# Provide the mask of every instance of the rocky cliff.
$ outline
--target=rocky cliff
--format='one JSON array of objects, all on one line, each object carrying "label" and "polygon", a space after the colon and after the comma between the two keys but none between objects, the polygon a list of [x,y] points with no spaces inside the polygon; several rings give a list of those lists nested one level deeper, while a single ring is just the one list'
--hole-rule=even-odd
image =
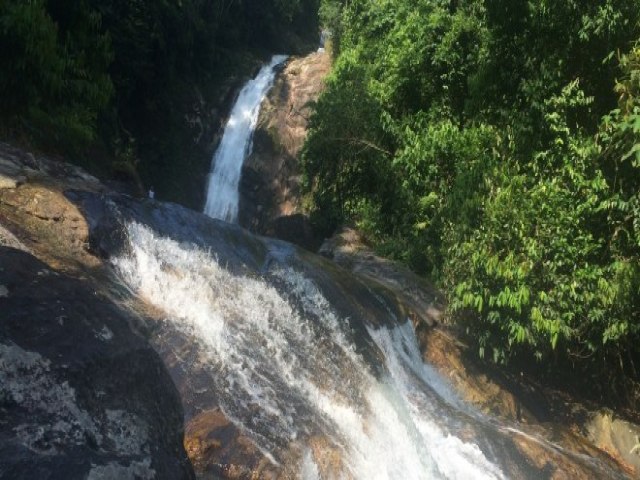
[{"label": "rocky cliff", "polygon": [[302,174],[298,158],[306,136],[306,131],[313,104],[323,90],[324,80],[330,69],[330,56],[319,51],[304,57],[291,59],[279,74],[268,96],[263,103],[254,137],[252,154],[245,161],[240,189],[241,194],[239,223],[252,231],[276,237],[307,247],[318,248],[301,205],[301,190]]},{"label": "rocky cliff", "polygon": [[98,181],[76,168],[0,144],[0,479],[113,479],[192,478],[193,472],[183,447],[183,410],[178,393],[161,359],[145,337],[144,325],[140,318],[118,302],[119,295],[101,261],[86,250],[89,228],[82,214],[63,194],[63,189],[73,186],[95,192],[103,189]]}]

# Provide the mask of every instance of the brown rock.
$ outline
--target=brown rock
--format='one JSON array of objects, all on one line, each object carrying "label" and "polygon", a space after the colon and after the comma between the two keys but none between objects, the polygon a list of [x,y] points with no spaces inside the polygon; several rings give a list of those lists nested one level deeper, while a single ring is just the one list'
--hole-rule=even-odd
[{"label": "brown rock", "polygon": [[277,473],[251,440],[245,436],[230,422],[219,408],[204,411],[187,421],[185,432],[184,445],[188,456],[199,478],[208,478],[212,475],[220,476],[229,479],[260,479],[277,478]]},{"label": "brown rock", "polygon": [[[324,87],[324,80],[330,69],[331,63],[329,55],[315,52],[304,57],[292,59],[277,77],[272,89],[262,105],[253,144],[253,152],[245,162],[240,189],[241,196],[239,220],[240,224],[256,232],[281,237],[274,221],[285,222],[284,218],[304,213],[301,203],[301,188],[302,176],[299,161],[299,154],[306,138],[308,121],[312,111],[312,104],[316,101]],[[296,235],[288,240],[308,248],[309,239]],[[299,234],[305,233],[300,229]]]},{"label": "brown rock", "polygon": [[427,281],[400,264],[378,256],[373,251],[366,243],[362,236],[353,228],[345,227],[323,243],[317,253],[331,259],[339,265],[357,274],[394,292],[406,310],[406,316],[412,320],[415,326],[421,323],[432,326],[442,320],[445,303],[444,296],[432,285]]},{"label": "brown rock", "polygon": [[586,429],[588,434],[588,438],[599,448],[609,453],[616,458],[627,464],[636,475],[640,475],[640,427],[617,417],[611,412],[603,411],[592,414],[586,424]]},{"label": "brown rock", "polygon": [[17,242],[55,266],[77,264],[78,260],[86,266],[96,266],[97,260],[84,249],[88,236],[88,227],[77,207],[67,199],[62,191],[40,183],[28,183],[11,190],[0,190],[0,225],[4,225],[4,231],[11,231],[12,243]]},{"label": "brown rock", "polygon": [[15,175],[17,176],[11,175],[7,175],[0,172],[0,190],[5,189],[12,189],[25,182],[26,178],[23,176]]}]

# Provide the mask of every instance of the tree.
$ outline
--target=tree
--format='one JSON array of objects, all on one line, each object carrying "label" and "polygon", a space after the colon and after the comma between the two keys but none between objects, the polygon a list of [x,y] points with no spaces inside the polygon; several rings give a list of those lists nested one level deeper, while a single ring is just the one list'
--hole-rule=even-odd
[{"label": "tree", "polygon": [[5,116],[19,120],[36,138],[61,150],[68,149],[74,150],[86,145],[95,138],[97,116],[110,99],[113,89],[107,70],[111,57],[109,36],[99,33],[101,18],[83,1],[74,2],[70,5],[61,5],[55,2],[46,3],[42,0],[27,2],[7,0],[0,16],[0,45],[3,67],[0,77],[0,85],[5,93],[0,101],[5,109]]}]

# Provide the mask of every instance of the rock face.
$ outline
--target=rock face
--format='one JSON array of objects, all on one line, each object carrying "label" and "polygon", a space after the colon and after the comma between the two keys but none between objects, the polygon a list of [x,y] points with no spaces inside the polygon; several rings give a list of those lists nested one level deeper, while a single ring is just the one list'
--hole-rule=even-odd
[{"label": "rock face", "polygon": [[193,478],[193,473],[182,445],[183,430],[182,407],[178,394],[161,360],[148,341],[137,332],[138,317],[115,303],[112,297],[115,284],[100,260],[87,251],[88,226],[82,214],[64,195],[64,189],[74,187],[97,192],[104,189],[97,180],[73,166],[24,152],[0,143],[0,169],[16,181],[0,191],[0,479],[114,479]]},{"label": "rock face", "polygon": [[77,167],[41,156],[37,157],[6,144],[0,143],[0,171],[3,165],[10,165],[15,178],[20,178],[12,188],[0,189],[0,244],[30,251],[53,268],[59,268],[66,271],[98,268],[100,264],[99,260],[85,250],[88,228],[80,211],[66,199],[63,192],[67,188],[81,188],[88,191],[104,191],[103,187],[98,180]]},{"label": "rock face", "polygon": [[192,478],[191,470],[181,445],[182,411],[178,395],[160,359],[146,341],[131,329],[131,317],[86,283],[55,271],[25,252],[0,246],[0,423],[0,477],[10,479],[115,479]]},{"label": "rock face", "polygon": [[253,142],[253,153],[245,160],[240,188],[240,208],[239,223],[252,231],[284,239],[305,247],[317,247],[301,205],[301,194],[300,190],[302,179],[299,161],[299,155],[305,139],[307,126],[313,103],[319,97],[324,85],[324,80],[330,69],[330,58],[327,54],[316,52],[305,57],[292,59],[278,76],[270,93],[263,103]]},{"label": "rock face", "polygon": [[325,240],[319,249],[318,253],[332,260],[339,265],[354,273],[380,285],[396,293],[401,304],[405,305],[414,324],[425,324],[429,326],[433,326],[442,320],[445,303],[444,296],[430,283],[399,264],[376,255],[366,244],[364,240],[356,230],[352,228],[345,227],[329,239]]},{"label": "rock face", "polygon": [[640,472],[640,426],[631,423],[619,418],[612,412],[608,411],[604,412],[599,412],[590,414],[586,427],[588,438],[599,448],[622,460],[633,468],[636,474]]}]

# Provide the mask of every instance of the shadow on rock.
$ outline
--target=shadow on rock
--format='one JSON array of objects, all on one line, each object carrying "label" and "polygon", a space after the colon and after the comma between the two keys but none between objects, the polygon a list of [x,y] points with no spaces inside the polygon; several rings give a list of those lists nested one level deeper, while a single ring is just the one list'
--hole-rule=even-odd
[{"label": "shadow on rock", "polygon": [[88,283],[57,272],[27,253],[7,247],[0,248],[0,477],[15,479],[108,479],[193,478],[193,473],[182,445],[183,429],[183,413],[178,394],[161,360],[145,339],[135,332],[133,318]]}]

